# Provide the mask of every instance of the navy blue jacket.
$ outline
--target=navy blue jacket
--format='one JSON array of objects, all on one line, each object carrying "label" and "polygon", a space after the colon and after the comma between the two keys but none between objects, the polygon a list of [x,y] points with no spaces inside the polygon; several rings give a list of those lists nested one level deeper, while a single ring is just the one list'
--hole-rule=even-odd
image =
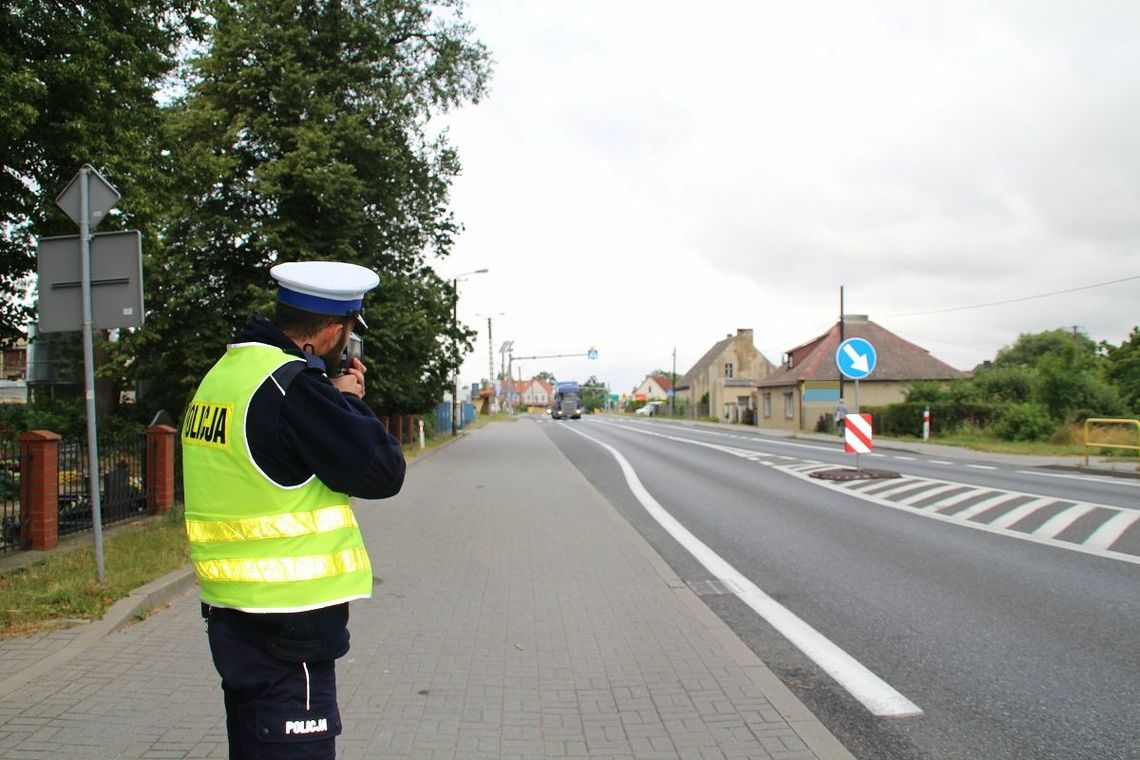
[{"label": "navy blue jacket", "polygon": [[[265,316],[257,313],[235,338],[234,343],[256,342],[273,346],[307,361],[307,365],[294,372],[295,363],[287,365],[288,372],[277,371],[273,377],[288,377],[284,395],[270,378],[253,394],[247,414],[246,438],[256,465],[275,482],[287,486],[300,484],[314,475],[330,488],[357,497],[372,499],[393,496],[402,488],[406,466],[399,440],[389,434],[367,405],[354,395],[339,392],[326,377],[323,360],[303,352]],[[203,616],[228,615],[237,636],[281,659],[292,661],[337,659],[349,650],[348,603],[303,612],[254,614],[203,607]]]},{"label": "navy blue jacket", "polygon": [[389,433],[367,405],[355,395],[340,392],[326,376],[324,364],[320,358],[304,353],[264,315],[256,314],[235,338],[236,343],[256,342],[273,346],[307,361],[307,366],[292,377],[284,396],[269,378],[254,394],[248,410],[246,436],[255,463],[272,480],[284,486],[296,486],[314,475],[331,489],[365,499],[385,498],[397,494],[402,487],[406,465],[399,441]]}]

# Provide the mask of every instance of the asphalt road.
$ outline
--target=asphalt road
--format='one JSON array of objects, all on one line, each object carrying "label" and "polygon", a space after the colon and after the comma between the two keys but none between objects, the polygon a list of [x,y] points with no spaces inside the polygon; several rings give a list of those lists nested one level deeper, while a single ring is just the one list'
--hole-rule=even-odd
[{"label": "asphalt road", "polygon": [[[759,438],[723,440],[724,433],[641,422],[589,419],[559,422],[539,420],[559,448],[655,547],[676,570],[858,758],[1021,758],[1094,759],[1140,758],[1140,564],[1015,539],[881,506],[726,450],[754,450],[787,465],[796,459],[851,464],[837,447]],[[613,454],[600,444],[607,443],[623,455],[651,496],[689,531],[753,583],[920,708],[921,716],[879,718],[722,584],[709,584],[711,573],[655,521],[632,491]],[[892,468],[939,479],[1134,508],[1140,501],[1137,486],[1100,478],[1045,477],[1026,467],[944,459],[944,465],[917,458],[890,461]]]}]

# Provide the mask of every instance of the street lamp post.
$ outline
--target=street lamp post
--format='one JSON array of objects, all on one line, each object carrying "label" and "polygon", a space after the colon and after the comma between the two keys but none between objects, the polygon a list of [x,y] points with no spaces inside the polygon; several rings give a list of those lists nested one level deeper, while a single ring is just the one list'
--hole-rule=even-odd
[{"label": "street lamp post", "polygon": [[[454,341],[457,363],[455,368],[451,419],[452,435],[457,437],[458,431],[457,415],[458,407],[459,385],[459,353],[458,338],[454,337]],[[453,279],[453,334],[457,334],[458,326],[457,312],[458,298],[458,285],[459,281],[471,275],[485,273],[490,270],[483,268],[456,275]]]}]

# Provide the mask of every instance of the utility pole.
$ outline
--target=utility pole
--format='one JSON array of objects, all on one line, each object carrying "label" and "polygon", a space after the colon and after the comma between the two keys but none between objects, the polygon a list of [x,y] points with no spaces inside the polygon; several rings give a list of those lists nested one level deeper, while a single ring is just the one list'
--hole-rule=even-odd
[{"label": "utility pole", "polygon": [[[461,364],[457,336],[454,343],[457,362],[454,376],[452,410],[451,421],[452,435],[457,436],[459,427],[457,418],[458,410],[459,384],[460,380],[459,373]],[[483,268],[461,274],[453,278],[453,319],[452,326],[454,331],[458,331],[457,310],[459,293],[458,288],[459,281],[471,275],[487,273],[489,269]]]},{"label": "utility pole", "polygon": [[[839,321],[840,334],[839,341],[841,345],[845,340],[844,292],[844,287],[840,286],[840,298]],[[843,385],[843,375],[839,372],[839,397],[841,400],[844,396]]]},{"label": "utility pole", "polygon": [[672,354],[672,373],[671,380],[672,386],[670,390],[671,410],[671,416],[676,417],[676,347],[674,346]]}]

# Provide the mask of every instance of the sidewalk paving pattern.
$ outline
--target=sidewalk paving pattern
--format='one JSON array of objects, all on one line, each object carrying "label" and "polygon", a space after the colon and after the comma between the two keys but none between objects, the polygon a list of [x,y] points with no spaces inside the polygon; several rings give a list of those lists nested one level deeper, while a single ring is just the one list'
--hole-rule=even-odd
[{"label": "sidewalk paving pattern", "polygon": [[[845,758],[852,757],[682,581],[565,458],[532,421],[489,425],[413,463],[402,494],[392,500],[358,503],[357,512],[375,565],[376,597],[351,606],[352,649],[337,668],[345,733],[338,741],[338,758]],[[181,594],[151,617],[108,634],[23,687],[0,692],[0,758],[224,758],[227,753],[219,682],[211,663],[194,591]],[[62,646],[77,639],[71,632],[0,642],[0,661],[27,662],[31,651]]]}]

